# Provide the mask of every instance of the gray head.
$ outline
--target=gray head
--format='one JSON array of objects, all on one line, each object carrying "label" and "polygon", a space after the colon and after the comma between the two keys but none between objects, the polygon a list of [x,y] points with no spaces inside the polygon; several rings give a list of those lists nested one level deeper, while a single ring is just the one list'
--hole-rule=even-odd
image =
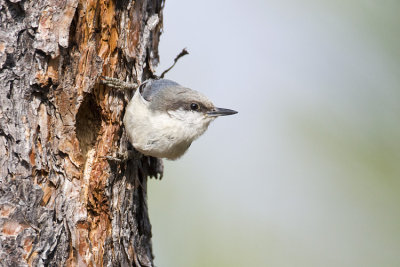
[{"label": "gray head", "polygon": [[149,80],[142,84],[139,89],[141,94],[145,100],[149,101],[149,108],[154,111],[165,112],[184,111],[193,113],[197,113],[209,118],[213,118],[221,116],[236,114],[237,112],[233,110],[215,107],[213,103],[204,95],[194,90],[184,87],[173,81],[165,79],[161,79],[157,80]]}]

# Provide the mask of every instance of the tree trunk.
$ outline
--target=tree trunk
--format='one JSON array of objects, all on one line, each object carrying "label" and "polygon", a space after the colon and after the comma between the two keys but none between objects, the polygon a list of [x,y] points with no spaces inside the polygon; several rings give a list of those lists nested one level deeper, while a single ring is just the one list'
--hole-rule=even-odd
[{"label": "tree trunk", "polygon": [[0,266],[154,266],[151,244],[151,227],[148,216],[146,200],[147,176],[161,176],[162,164],[160,160],[144,156],[124,163],[109,162],[104,157],[128,150],[129,145],[122,123],[124,109],[133,92],[119,92],[98,84],[100,75],[116,77],[126,81],[140,82],[151,76],[158,61],[158,45],[162,24],[162,14],[163,0],[78,0],[0,0],[0,240]]}]

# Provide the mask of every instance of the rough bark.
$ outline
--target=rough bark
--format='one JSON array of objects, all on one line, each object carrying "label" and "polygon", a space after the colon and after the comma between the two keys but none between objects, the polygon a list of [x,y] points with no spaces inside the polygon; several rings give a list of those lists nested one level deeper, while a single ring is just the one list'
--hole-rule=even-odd
[{"label": "rough bark", "polygon": [[142,81],[152,75],[154,67],[158,62],[158,43],[162,25],[162,12],[163,0],[86,0],[0,0],[0,248],[0,266],[152,266],[151,229],[147,211],[146,198],[147,177],[162,175],[162,162],[154,158],[144,157],[120,164],[107,161],[102,157],[126,151],[129,147],[122,123],[124,109],[133,92],[121,92],[99,85],[99,75],[117,77],[126,81]]}]

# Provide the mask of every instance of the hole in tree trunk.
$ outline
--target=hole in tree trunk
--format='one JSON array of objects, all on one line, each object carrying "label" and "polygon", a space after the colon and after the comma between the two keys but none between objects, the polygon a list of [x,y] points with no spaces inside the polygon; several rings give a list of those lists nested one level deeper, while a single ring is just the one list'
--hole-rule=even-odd
[{"label": "hole in tree trunk", "polygon": [[86,94],[83,101],[80,106],[78,112],[76,116],[76,135],[79,142],[80,147],[83,157],[86,158],[87,153],[94,145],[96,141],[101,125],[100,107],[96,103],[94,98],[92,94]]}]

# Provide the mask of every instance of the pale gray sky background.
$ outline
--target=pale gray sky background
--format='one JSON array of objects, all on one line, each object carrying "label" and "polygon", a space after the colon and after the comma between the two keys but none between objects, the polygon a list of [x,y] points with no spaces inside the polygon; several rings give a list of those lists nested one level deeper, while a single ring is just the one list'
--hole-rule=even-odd
[{"label": "pale gray sky background", "polygon": [[327,1],[305,0],[197,1],[167,0],[164,12],[164,30],[160,46],[161,62],[158,73],[167,68],[184,46],[190,51],[166,77],[206,94],[218,106],[238,110],[240,114],[216,119],[205,135],[193,143],[187,154],[177,161],[165,161],[165,175],[162,181],[149,181],[149,208],[153,231],[153,243],[156,265],[161,267],[250,266],[400,266],[400,15],[400,2],[392,0],[376,1],[369,0]]}]

